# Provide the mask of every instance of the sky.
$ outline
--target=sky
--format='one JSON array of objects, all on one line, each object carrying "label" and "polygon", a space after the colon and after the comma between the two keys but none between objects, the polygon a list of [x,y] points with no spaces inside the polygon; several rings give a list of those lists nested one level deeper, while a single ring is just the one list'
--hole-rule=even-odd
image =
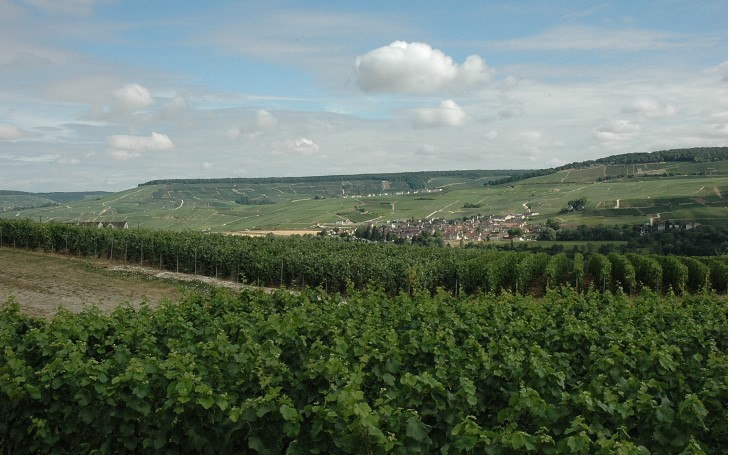
[{"label": "sky", "polygon": [[31,191],[120,191],[153,179],[294,176],[466,169],[536,169],[618,154],[704,146],[728,146],[728,3],[724,0],[613,0],[604,2],[571,0],[409,1],[223,1],[187,2],[163,0],[0,0],[0,189]]}]

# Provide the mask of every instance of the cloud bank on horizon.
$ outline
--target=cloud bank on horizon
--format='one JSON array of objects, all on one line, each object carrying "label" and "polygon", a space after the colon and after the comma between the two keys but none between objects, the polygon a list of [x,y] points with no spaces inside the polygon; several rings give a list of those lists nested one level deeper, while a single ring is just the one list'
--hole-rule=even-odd
[{"label": "cloud bank on horizon", "polygon": [[122,190],[151,179],[284,176],[460,169],[541,168],[614,154],[702,146],[728,146],[727,3],[713,0],[631,2],[623,0],[590,5],[575,0],[477,3],[458,1],[414,11],[411,2],[371,2],[353,5],[323,0],[306,6],[285,0],[264,7],[225,0],[182,6],[169,0],[117,2],[102,0],[0,0],[0,189],[36,191]]}]

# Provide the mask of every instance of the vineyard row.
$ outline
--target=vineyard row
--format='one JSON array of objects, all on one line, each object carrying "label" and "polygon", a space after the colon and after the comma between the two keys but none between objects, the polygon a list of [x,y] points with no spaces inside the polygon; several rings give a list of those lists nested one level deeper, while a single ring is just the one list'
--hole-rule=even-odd
[{"label": "vineyard row", "polygon": [[659,297],[648,291],[635,298],[591,290],[584,294],[565,288],[538,298],[510,294],[454,297],[446,292],[388,295],[380,291],[354,292],[345,299],[318,289],[297,293],[248,290],[236,295],[220,291],[212,295],[192,294],[180,302],[167,302],[155,308],[122,306],[108,315],[93,307],[78,314],[62,310],[50,321],[25,316],[13,300],[0,306],[0,453],[56,453],[205,453],[319,453],[564,454],[727,453],[727,298],[710,294]]},{"label": "vineyard row", "polygon": [[426,290],[432,293],[441,288],[453,294],[499,293],[507,291],[517,294],[543,295],[550,288],[570,286],[580,291],[593,287],[604,292],[638,293],[645,289],[654,292],[727,292],[728,276],[727,257],[683,257],[630,254],[622,255],[593,253],[585,257],[579,253],[570,258],[563,253],[552,256],[545,253],[537,253],[349,242],[317,237],[257,238],[188,232],[147,230],[143,229],[117,230],[53,223],[38,223],[28,220],[4,220],[0,221],[0,245],[57,252],[82,257],[92,257],[144,264],[174,271],[199,274],[264,286],[321,287],[326,290],[344,293],[372,286],[380,287],[390,295]]}]

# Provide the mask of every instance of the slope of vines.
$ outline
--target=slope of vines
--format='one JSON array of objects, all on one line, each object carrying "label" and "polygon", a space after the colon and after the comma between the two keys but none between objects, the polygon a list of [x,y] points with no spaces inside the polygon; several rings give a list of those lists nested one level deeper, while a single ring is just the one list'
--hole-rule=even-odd
[{"label": "slope of vines", "polygon": [[141,229],[113,230],[62,224],[0,219],[0,245],[59,252],[81,256],[90,256],[144,264],[172,270],[213,276],[267,286],[321,287],[327,290],[343,292],[376,284],[392,295],[405,291],[411,294],[419,290],[435,292],[439,287],[453,293],[499,293],[505,290],[521,294],[542,295],[546,289],[568,284],[580,289],[595,288],[610,292],[619,290],[632,295],[645,288],[657,292],[705,292],[710,290],[727,293],[727,257],[685,258],[640,255],[606,256],[596,253],[586,258],[577,253],[571,260],[561,256],[554,259],[543,253],[515,252],[348,242],[317,237],[269,238],[236,237],[188,232],[158,231]]},{"label": "slope of vines", "polygon": [[51,322],[24,316],[12,300],[0,306],[0,451],[4,453],[441,453],[593,453],[727,453],[727,300],[710,294],[660,298],[648,291],[636,298],[595,292],[551,291],[541,299],[503,294],[499,296],[455,297],[445,293],[388,296],[379,290],[352,293],[346,300],[321,291],[229,294],[193,295],[181,302],[137,310],[122,306],[109,315],[92,308],[79,314],[61,311]]}]

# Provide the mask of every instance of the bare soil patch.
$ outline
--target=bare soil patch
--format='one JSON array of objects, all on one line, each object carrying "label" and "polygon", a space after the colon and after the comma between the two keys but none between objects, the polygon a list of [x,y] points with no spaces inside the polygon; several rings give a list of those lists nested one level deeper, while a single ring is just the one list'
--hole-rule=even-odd
[{"label": "bare soil patch", "polygon": [[[33,316],[52,317],[60,307],[77,313],[89,305],[95,305],[104,311],[111,311],[124,302],[137,307],[143,302],[153,306],[165,301],[179,300],[186,291],[184,282],[197,282],[216,287],[226,288],[237,292],[243,289],[256,287],[213,277],[160,270],[156,268],[101,259],[85,258],[8,248],[0,248],[0,304],[12,296],[17,300],[24,312]],[[276,288],[261,288],[272,293]]]},{"label": "bare soil patch", "polygon": [[184,289],[173,282],[144,279],[133,274],[110,273],[109,266],[115,266],[108,261],[49,254],[0,247],[0,302],[4,302],[13,295],[25,313],[36,316],[51,317],[61,307],[74,312],[81,311],[86,305],[96,305],[104,311],[111,311],[123,302],[137,306],[144,301],[153,306],[165,300],[176,300],[182,296]]}]

